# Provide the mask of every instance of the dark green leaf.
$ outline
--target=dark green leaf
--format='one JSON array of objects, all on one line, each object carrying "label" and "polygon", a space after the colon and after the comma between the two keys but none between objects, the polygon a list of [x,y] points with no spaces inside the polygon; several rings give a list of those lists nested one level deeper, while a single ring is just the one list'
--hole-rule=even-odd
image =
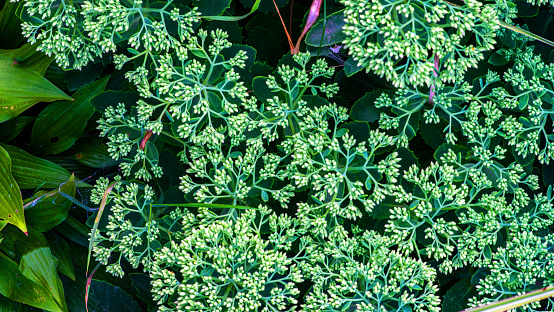
[{"label": "dark green leaf", "polygon": [[91,63],[78,70],[74,70],[67,72],[68,89],[71,91],[77,90],[86,85],[90,84],[102,74],[104,67],[101,63]]},{"label": "dark green leaf", "polygon": [[24,116],[20,116],[13,118],[2,123],[0,123],[0,142],[8,142],[15,138],[16,136],[20,134],[23,129],[30,123],[36,119],[34,117]]},{"label": "dark green leaf", "polygon": [[131,273],[129,276],[131,280],[132,285],[138,292],[137,297],[138,297],[148,304],[148,311],[156,311],[157,305],[152,298],[151,287],[151,283],[152,279],[146,274],[142,273]]},{"label": "dark green leaf", "polygon": [[125,104],[128,109],[138,101],[140,97],[137,93],[118,91],[106,91],[99,94],[95,96],[90,100],[90,104],[94,106],[97,112],[103,113],[107,107],[111,106],[115,107],[119,103]]},{"label": "dark green leaf", "polygon": [[367,122],[359,121],[354,121],[356,122],[352,122],[342,125],[339,131],[341,131],[344,129],[348,129],[348,134],[352,137],[359,143],[365,141],[368,139],[370,130],[369,126]]},{"label": "dark green leaf", "polygon": [[445,140],[442,134],[442,132],[437,125],[433,124],[422,124],[420,130],[421,135],[426,144],[430,146],[435,150],[440,146],[445,143]]},{"label": "dark green leaf", "polygon": [[33,70],[40,75],[43,76],[51,63],[54,59],[54,56],[48,56],[41,52],[36,50],[37,46],[28,43],[17,49],[4,50],[0,50],[0,57],[8,58],[12,60]]},{"label": "dark green leaf", "polygon": [[272,93],[268,86],[267,85],[267,78],[265,77],[255,77],[253,80],[252,84],[252,88],[255,95],[257,99],[262,101],[265,102],[269,99],[272,98],[278,94],[276,93]]},{"label": "dark green leaf", "polygon": [[[326,23],[322,20],[313,26],[307,34],[305,40],[306,44],[317,47],[330,46],[336,44],[341,44],[347,38],[343,31],[343,27],[346,25],[344,13],[344,10],[342,10],[327,16]],[[325,27],[324,35],[323,33]]]},{"label": "dark green leaf", "polygon": [[74,197],[76,192],[74,178],[72,175],[68,182],[61,185],[58,189],[49,192],[43,191],[37,192],[33,197],[26,200],[25,203],[25,211],[27,224],[42,232],[48,231],[59,224],[64,221],[68,214],[69,209],[73,203],[64,196],[59,193],[62,192],[70,196]]},{"label": "dark green leaf", "polygon": [[377,91],[377,90],[365,94],[365,95],[354,103],[354,105],[350,111],[350,116],[353,120],[362,121],[366,121],[372,123],[379,120],[381,112],[385,112],[386,108],[376,108],[375,103],[376,99],[382,94],[382,91]]},{"label": "dark green leaf", "polygon": [[19,303],[16,301],[11,300],[2,295],[0,295],[0,312],[12,312],[19,311],[19,309],[20,303]]},{"label": "dark green leaf", "polygon": [[204,16],[216,16],[221,15],[224,11],[230,7],[231,0],[195,0],[194,2],[197,7],[199,12]]},{"label": "dark green leaf", "polygon": [[18,254],[21,258],[19,268],[26,277],[39,284],[50,291],[50,295],[58,304],[62,310],[67,311],[62,283],[57,274],[57,260],[53,257],[47,242],[42,234],[32,228],[29,228],[29,237],[20,235],[16,242],[16,249]]},{"label": "dark green leaf", "polygon": [[[12,161],[12,173],[20,188],[25,189],[34,189],[39,187],[44,188],[56,188],[70,179],[71,173],[60,166],[52,162],[34,156],[17,147],[4,144],[0,144],[8,153]],[[76,187],[86,187],[90,185],[80,181],[76,183]]]},{"label": "dark green leaf", "polygon": [[351,57],[349,58],[348,58],[344,64],[344,72],[347,77],[350,77],[355,74],[362,70],[363,68],[362,66],[358,66],[357,61],[356,61]]},{"label": "dark green leaf", "polygon": [[53,231],[49,231],[44,234],[50,247],[52,254],[57,259],[58,263],[57,268],[58,272],[62,273],[73,280],[75,280],[75,276],[74,272],[73,261],[71,256],[71,252],[67,243],[64,238],[57,234]]},{"label": "dark green leaf", "polygon": [[112,159],[109,154],[107,145],[100,140],[95,138],[91,138],[85,137],[85,138],[76,142],[76,144],[67,151],[71,158],[88,167],[95,168],[102,168],[111,167],[116,165],[121,162]]},{"label": "dark green leaf", "polygon": [[106,282],[93,280],[90,288],[88,306],[89,311],[103,311],[107,309],[110,311],[127,312],[142,312],[142,310],[135,300],[128,294],[120,288]]},{"label": "dark green leaf", "polygon": [[21,21],[16,14],[17,9],[19,4],[16,2],[4,1],[4,5],[0,13],[0,48],[14,48],[18,46],[22,42],[26,39],[21,35]]},{"label": "dark green leaf", "polygon": [[477,291],[475,290],[475,286],[470,283],[471,278],[465,278],[454,285],[448,290],[444,296],[442,307],[442,312],[458,312],[468,308],[467,303],[469,298],[477,295]]},{"label": "dark green leaf", "polygon": [[95,109],[89,102],[91,98],[103,91],[110,76],[107,76],[76,92],[73,96],[75,101],[71,102],[69,101],[57,102],[50,105],[41,112],[32,129],[31,140],[34,150],[42,154],[56,154],[64,151],[71,147],[82,134],[88,120],[93,114]]},{"label": "dark green leaf", "polygon": [[40,284],[28,278],[21,272],[17,263],[7,257],[1,252],[0,253],[0,282],[0,294],[12,300],[50,311],[58,312],[63,312],[47,289]]},{"label": "dark green leaf", "polygon": [[88,247],[89,241],[90,228],[85,225],[74,218],[70,214],[62,223],[54,229],[65,237],[78,244],[84,247]]},{"label": "dark green leaf", "polygon": [[31,68],[14,62],[13,60],[4,57],[0,59],[0,122],[2,122],[15,117],[36,103],[41,102],[47,102],[59,100],[71,100],[71,98]]},{"label": "dark green leaf", "polygon": [[251,30],[246,42],[255,49],[258,53],[259,60],[268,62],[270,65],[275,66],[282,55],[281,52],[281,48],[275,35],[268,29],[260,26],[256,26],[255,28]]},{"label": "dark green leaf", "polygon": [[493,52],[489,58],[488,62],[493,65],[496,66],[501,66],[505,65],[509,63],[509,61],[505,56],[505,50],[503,49]]}]

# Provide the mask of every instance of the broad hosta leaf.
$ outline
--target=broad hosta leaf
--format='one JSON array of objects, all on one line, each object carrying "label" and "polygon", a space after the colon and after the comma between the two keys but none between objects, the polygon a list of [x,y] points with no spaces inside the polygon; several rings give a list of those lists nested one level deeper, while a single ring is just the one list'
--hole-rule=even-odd
[{"label": "broad hosta leaf", "polygon": [[94,106],[97,112],[104,113],[105,109],[110,106],[114,107],[119,103],[124,103],[128,109],[137,102],[140,98],[137,93],[118,91],[105,91],[95,96],[90,100],[90,104]]},{"label": "broad hosta leaf", "polygon": [[20,43],[24,41],[24,38],[21,34],[21,20],[17,17],[16,12],[18,4],[10,1],[5,1],[2,10],[0,10],[0,48],[13,48],[17,47]]},{"label": "broad hosta leaf", "polygon": [[42,52],[36,50],[37,45],[32,45],[28,43],[17,49],[4,50],[0,50],[0,57],[4,57],[8,58],[33,70],[40,75],[43,76],[51,63],[54,59],[54,56],[48,56]]},{"label": "broad hosta leaf", "polygon": [[56,301],[63,311],[67,311],[63,287],[57,273],[57,259],[53,257],[49,246],[43,234],[29,227],[29,237],[20,235],[15,244],[16,248],[16,252],[21,259],[19,266],[20,271],[28,278],[39,284],[50,291],[51,297]]},{"label": "broad hosta leaf", "polygon": [[85,225],[74,218],[70,214],[62,223],[54,229],[65,237],[78,244],[84,247],[88,247],[89,243],[89,239],[90,228]]},{"label": "broad hosta leaf", "polygon": [[91,98],[103,91],[108,81],[109,76],[100,79],[78,91],[73,96],[76,101],[66,101],[53,103],[47,107],[41,112],[32,129],[31,140],[34,150],[42,154],[56,154],[64,151],[73,146],[76,140],[81,137],[87,122],[95,111],[94,106],[89,103]]},{"label": "broad hosta leaf", "polygon": [[[4,144],[0,144],[4,148],[5,148],[12,160],[12,173],[20,188],[25,189],[34,189],[39,187],[44,188],[56,188],[67,181],[68,181],[71,176],[69,172],[60,166],[54,163],[32,155],[17,147]],[[90,186],[86,183],[80,181],[75,183],[77,187],[85,187]]]},{"label": "broad hosta leaf", "polygon": [[72,202],[65,197],[59,192],[64,193],[74,197],[76,192],[74,177],[72,174],[69,181],[61,185],[58,189],[49,192],[45,191],[38,191],[32,198],[25,200],[25,207],[26,221],[28,225],[33,227],[41,232],[47,231],[64,221],[68,214],[68,211],[71,206]]},{"label": "broad hosta leaf", "polygon": [[2,57],[0,60],[0,122],[6,121],[19,115],[19,114],[38,102],[47,102],[59,100],[71,100],[71,98],[31,68],[18,63],[8,58]]},{"label": "broad hosta leaf", "polygon": [[345,21],[344,10],[328,15],[324,26],[324,21],[322,20],[313,26],[307,34],[305,40],[306,44],[317,47],[330,46],[336,44],[341,44],[347,38],[343,31],[343,27],[346,25]]},{"label": "broad hosta leaf", "polygon": [[[92,280],[88,300],[88,312],[110,311],[125,312],[136,312],[143,311],[135,300],[126,292],[122,289],[107,282],[102,281]],[[78,270],[76,276],[76,281],[72,281],[67,278],[62,276],[68,307],[71,312],[86,312],[84,298],[85,294],[85,290],[84,286],[86,282],[84,269],[82,272]]]},{"label": "broad hosta leaf", "polygon": [[49,311],[56,312],[63,311],[57,304],[56,302],[45,287],[26,277],[20,270],[18,264],[0,252],[0,281],[0,294],[12,300],[16,301]]},{"label": "broad hosta leaf", "polygon": [[18,311],[19,309],[19,303],[11,300],[2,295],[0,295],[0,312],[11,312]]},{"label": "broad hosta leaf", "polygon": [[0,147],[0,218],[16,226],[24,232],[27,233],[27,228],[25,223],[22,197],[19,188],[12,174],[12,161],[8,153],[4,148]]},{"label": "broad hosta leaf", "polygon": [[13,139],[30,123],[36,118],[28,116],[18,116],[18,117],[11,119],[0,124],[0,142],[8,142]]},{"label": "broad hosta leaf", "polygon": [[88,167],[97,168],[104,168],[114,166],[121,162],[112,159],[109,154],[107,145],[98,139],[89,139],[83,142],[81,140],[78,142],[68,151],[73,159],[77,160],[80,163]]},{"label": "broad hosta leaf", "polygon": [[63,237],[57,234],[53,231],[48,232],[44,234],[50,247],[52,254],[58,260],[57,271],[65,275],[73,280],[75,280],[74,268],[73,264],[73,260],[71,256],[71,252],[69,246]]}]

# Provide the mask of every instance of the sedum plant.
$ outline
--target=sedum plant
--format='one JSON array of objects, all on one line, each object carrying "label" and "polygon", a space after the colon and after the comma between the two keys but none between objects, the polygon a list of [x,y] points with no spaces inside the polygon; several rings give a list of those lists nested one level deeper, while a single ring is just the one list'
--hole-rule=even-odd
[{"label": "sedum plant", "polygon": [[[83,209],[55,230],[81,245],[72,233],[82,231],[75,220],[87,216],[92,230],[90,253],[111,274],[123,280],[121,288],[139,298],[151,311],[459,311],[553,285],[552,257],[554,216],[552,192],[552,67],[545,55],[547,49],[498,26],[528,19],[541,10],[523,2],[497,1],[491,4],[473,0],[457,4],[444,1],[387,2],[347,0],[324,4],[323,22],[315,23],[319,0],[314,2],[307,17],[306,44],[319,43],[321,50],[281,55],[280,40],[269,19],[275,18],[263,2],[233,1],[44,1],[25,0],[20,9],[24,35],[40,50],[55,57],[57,65],[45,66],[15,57],[5,62],[13,67],[47,71],[45,76],[68,91],[102,76],[102,90],[91,91],[98,83],[81,88],[72,96],[92,113],[82,119],[65,106],[54,111],[55,105],[40,113],[35,122],[40,125],[53,109],[56,117],[71,116],[84,127],[61,154],[46,156],[72,170],[83,170],[76,163],[103,168],[96,161],[104,156],[114,168],[93,174],[96,186],[82,195],[99,207],[98,212],[65,192],[62,196]],[[0,231],[0,261],[8,256],[18,262],[17,245]],[[549,299],[519,307],[513,311],[551,311],[554,303]],[[0,134],[32,123],[32,118],[21,118],[0,129]],[[13,152],[12,175],[19,178],[26,172]],[[106,141],[91,148],[89,139],[98,134]],[[364,69],[385,79],[370,79],[358,70]],[[43,142],[65,141],[62,133]],[[323,57],[329,57],[339,65],[329,64]],[[87,286],[96,287],[89,275]],[[33,215],[33,206],[24,212]]]},{"label": "sedum plant", "polygon": [[[359,66],[388,80],[396,87],[407,87],[430,86],[434,83],[431,74],[436,73],[440,81],[447,82],[460,81],[467,69],[477,67],[478,62],[484,59],[483,52],[493,49],[495,42],[495,32],[498,28],[494,6],[486,5],[478,1],[464,1],[463,7],[444,1],[411,1],[407,3],[382,1],[345,0],[345,20],[344,33],[346,37],[343,43]],[[443,69],[439,70],[435,64],[439,61]]]},{"label": "sedum plant", "polygon": [[[154,2],[100,0],[74,2],[62,0],[60,1],[26,1],[23,5],[23,34],[32,43],[39,43],[37,50],[55,56],[57,63],[63,68],[79,69],[108,52],[116,52],[119,45],[121,47],[116,59],[127,59],[121,52],[122,48],[129,47],[134,59],[143,56],[145,61],[154,55],[173,49],[183,51],[182,40],[192,32],[193,23],[198,22],[198,13],[194,10],[187,10],[183,12],[170,1],[162,5]],[[176,24],[177,31],[169,31],[171,23]]]}]

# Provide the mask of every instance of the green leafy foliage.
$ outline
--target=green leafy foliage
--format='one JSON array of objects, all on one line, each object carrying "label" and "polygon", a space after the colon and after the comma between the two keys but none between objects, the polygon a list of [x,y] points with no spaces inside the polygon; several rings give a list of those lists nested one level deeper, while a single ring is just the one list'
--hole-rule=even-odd
[{"label": "green leafy foliage", "polygon": [[[0,121],[0,139],[5,157],[2,213],[22,213],[16,225],[27,227],[29,238],[0,214],[0,274],[0,308],[60,311],[108,310],[129,311],[454,311],[494,302],[554,284],[554,216],[551,169],[554,134],[552,49],[542,28],[548,24],[549,8],[524,1],[412,1],[408,3],[351,0],[314,2],[312,7],[285,1],[215,1],[23,0],[16,13],[11,3],[0,14],[0,27],[12,28],[13,16],[23,20],[22,33],[31,43],[0,51],[10,89],[0,95],[0,103],[19,101],[18,110]],[[283,25],[294,38],[310,23],[299,53],[291,55]],[[548,299],[514,308],[518,312],[553,311],[554,301]]]},{"label": "green leafy foliage", "polygon": [[0,122],[8,120],[17,116],[22,112],[38,102],[43,101],[70,100],[72,99],[31,68],[24,65],[18,64],[15,60],[8,58],[0,57]]},{"label": "green leafy foliage", "polygon": [[0,147],[0,162],[1,166],[0,181],[0,218],[20,228],[22,232],[27,232],[27,228],[25,223],[22,199],[16,182],[12,175],[12,162],[10,157],[4,148]]}]

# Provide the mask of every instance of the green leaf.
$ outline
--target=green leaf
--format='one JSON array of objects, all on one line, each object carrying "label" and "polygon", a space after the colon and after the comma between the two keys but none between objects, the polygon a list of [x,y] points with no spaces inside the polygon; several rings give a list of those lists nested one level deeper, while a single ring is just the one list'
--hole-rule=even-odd
[{"label": "green leaf", "polygon": [[104,69],[103,63],[90,63],[79,70],[74,70],[66,72],[67,82],[67,86],[70,91],[74,91],[79,89],[84,86],[92,83],[99,77],[100,77]]},{"label": "green leaf", "polygon": [[76,140],[81,137],[87,122],[95,111],[94,106],[89,103],[90,99],[104,90],[110,76],[106,76],[76,92],[73,96],[75,100],[74,102],[66,101],[53,103],[44,109],[40,114],[33,127],[31,137],[31,143],[35,151],[42,154],[56,154],[64,151],[73,146]]},{"label": "green leaf", "polygon": [[19,311],[19,309],[20,303],[19,303],[16,301],[11,300],[2,295],[0,295],[0,312],[10,312]]},{"label": "green leaf", "polygon": [[376,90],[365,94],[364,96],[355,102],[350,112],[350,116],[353,120],[362,121],[366,121],[372,123],[380,119],[380,114],[386,110],[386,108],[376,108],[374,103],[377,99],[383,92],[380,90]]},{"label": "green leaf", "polygon": [[[343,27],[346,25],[345,18],[344,10],[342,10],[327,16],[327,20],[324,26],[324,20],[321,20],[310,29],[306,36],[305,40],[306,44],[317,47],[330,46],[336,44],[341,44],[347,38],[343,31]],[[325,32],[323,34],[324,28],[325,25]]]},{"label": "green leaf", "polygon": [[21,236],[16,242],[16,248],[17,252],[21,257],[21,261],[19,267],[20,271],[28,278],[37,283],[50,290],[50,294],[59,305],[62,311],[67,311],[62,283],[57,274],[57,259],[53,257],[45,237],[39,232],[30,227],[29,232],[29,237]]},{"label": "green leaf", "polygon": [[465,278],[451,287],[444,296],[442,307],[442,312],[456,312],[461,311],[467,308],[468,299],[478,294],[476,290],[475,291],[475,286],[471,284],[471,278]]},{"label": "green leaf", "polygon": [[[141,312],[143,311],[133,297],[128,294],[120,287],[116,286],[104,281],[92,280],[88,300],[88,312],[108,311],[127,312]],[[76,274],[77,280],[74,282],[66,278],[62,277],[66,294],[67,301],[70,311],[75,312],[85,312],[85,301],[84,303],[85,290],[84,286],[86,282],[84,275]]]},{"label": "green leaf", "polygon": [[[71,175],[66,169],[52,162],[32,155],[21,149],[14,146],[4,144],[0,144],[8,153],[12,161],[12,174],[21,189],[50,188],[56,188],[67,181],[68,181]],[[77,187],[84,187],[91,186],[86,183],[80,181],[75,183]]]},{"label": "green leaf", "polygon": [[334,136],[336,138],[341,137],[347,133],[348,129],[346,128],[342,128],[337,130]]},{"label": "green leaf", "polygon": [[62,223],[55,228],[55,230],[65,237],[69,239],[75,243],[84,247],[88,247],[89,243],[89,239],[90,229],[85,225],[74,218],[70,214]]},{"label": "green leaf", "polygon": [[468,148],[464,146],[458,145],[449,144],[445,143],[440,146],[440,147],[435,150],[434,156],[435,160],[440,162],[440,158],[444,156],[448,151],[448,150],[452,150],[456,155],[460,155],[457,157],[461,157],[461,159],[465,159],[467,155],[469,155],[470,152]]},{"label": "green leaf", "polygon": [[259,60],[268,62],[269,65],[275,66],[282,55],[281,48],[279,44],[276,36],[268,29],[260,26],[255,26],[250,32],[246,42],[255,49],[258,53]]},{"label": "green leaf", "polygon": [[21,272],[17,263],[7,257],[1,252],[0,253],[0,282],[0,294],[12,300],[20,302],[35,307],[54,312],[63,311],[57,304],[48,290],[43,286],[28,278]]},{"label": "green leaf", "polygon": [[75,276],[74,271],[73,262],[70,249],[67,243],[64,238],[59,235],[54,231],[50,231],[44,234],[46,239],[50,247],[53,256],[57,259],[58,263],[57,268],[58,272],[62,273],[73,280],[75,280]]},{"label": "green leaf", "polygon": [[344,130],[342,129],[347,129],[350,136],[354,138],[358,143],[365,141],[366,141],[369,136],[370,130],[369,126],[367,122],[359,121],[356,121],[344,124],[343,124],[337,132]]},{"label": "green leaf", "polygon": [[26,200],[25,203],[25,211],[27,224],[42,232],[46,232],[59,224],[65,220],[72,202],[59,193],[61,192],[74,197],[76,191],[74,178],[73,174],[68,182],[61,185],[58,189],[49,192],[43,191],[37,192],[33,197]]},{"label": "green leaf", "polygon": [[344,64],[344,72],[347,77],[350,77],[362,70],[363,68],[362,66],[358,66],[357,61],[356,61],[351,57],[349,57]]},{"label": "green leaf", "polygon": [[520,110],[524,110],[527,105],[528,105],[529,101],[529,94],[527,93],[518,98],[518,107]]},{"label": "green leaf", "polygon": [[111,167],[116,165],[120,163],[120,161],[113,160],[109,154],[107,145],[100,140],[96,138],[90,138],[86,137],[83,139],[78,141],[68,152],[71,156],[71,158],[88,167],[95,168],[102,168]]},{"label": "green leaf", "polygon": [[261,190],[261,196],[264,202],[267,202],[269,200],[267,192],[265,190]]},{"label": "green leaf", "polygon": [[5,220],[19,228],[22,232],[27,233],[27,227],[25,223],[22,197],[17,183],[12,175],[12,161],[8,153],[4,148],[0,147],[0,218]]},{"label": "green leaf", "polygon": [[14,63],[14,61],[8,58],[0,58],[0,123],[15,117],[36,103],[41,102],[49,102],[59,100],[71,100],[71,98],[31,68],[20,64]]},{"label": "green leaf", "polygon": [[501,49],[492,53],[488,60],[489,64],[496,66],[501,66],[505,65],[509,63],[509,61],[510,60],[506,59],[505,54],[506,50],[505,49]]},{"label": "green leaf", "polygon": [[272,93],[268,86],[267,87],[267,83],[268,78],[264,77],[255,77],[253,80],[252,84],[252,88],[255,95],[258,100],[265,102],[267,102],[268,99],[272,98],[278,94],[276,93]]},{"label": "green leaf", "polygon": [[16,62],[29,68],[33,70],[40,75],[43,76],[51,63],[54,59],[54,56],[48,56],[42,52],[36,50],[37,46],[28,43],[17,49],[4,50],[0,50],[0,57],[4,57]]},{"label": "green leaf", "polygon": [[192,49],[190,50],[189,50],[192,54],[198,57],[203,59],[207,59],[208,57],[204,51],[199,49]]},{"label": "green leaf", "polygon": [[269,1],[251,0],[240,0],[240,1],[245,7],[250,8],[257,7],[259,6],[258,10],[263,13],[270,13],[268,12],[274,13],[276,12],[275,5],[276,3],[278,8],[283,8],[288,2],[288,0],[275,0],[275,4],[274,5],[273,0]]},{"label": "green leaf", "polygon": [[0,13],[0,48],[14,48],[18,46],[22,42],[26,39],[21,35],[21,21],[16,14],[17,9],[19,4],[14,2],[8,1],[3,1],[4,5]]},{"label": "green leaf", "polygon": [[428,124],[426,123],[421,125],[420,133],[422,137],[426,144],[432,147],[435,151],[438,147],[446,142],[442,134],[442,131],[437,125],[433,124]]},{"label": "green leaf", "polygon": [[94,106],[97,112],[103,113],[107,107],[111,106],[115,107],[119,103],[125,104],[127,109],[128,109],[137,102],[140,98],[138,94],[133,92],[113,91],[105,91],[95,96],[90,100],[90,104]]},{"label": "green leaf", "polygon": [[18,116],[2,123],[0,123],[0,142],[8,142],[15,138],[16,136],[20,134],[23,129],[30,123],[36,119],[34,117],[26,116]]},{"label": "green leaf", "polygon": [[132,286],[138,291],[137,297],[141,299],[148,304],[148,311],[155,311],[157,306],[155,301],[153,301],[151,291],[151,283],[152,279],[146,274],[142,273],[130,273],[129,276]]},{"label": "green leaf", "polygon": [[221,15],[224,11],[230,7],[231,0],[195,0],[194,2],[202,16],[217,16]]}]

